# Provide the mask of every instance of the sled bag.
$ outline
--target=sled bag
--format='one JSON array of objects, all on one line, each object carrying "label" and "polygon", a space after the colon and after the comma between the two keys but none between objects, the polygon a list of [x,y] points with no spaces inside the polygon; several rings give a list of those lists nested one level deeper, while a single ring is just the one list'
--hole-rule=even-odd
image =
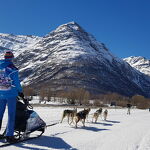
[{"label": "sled bag", "polygon": [[29,116],[29,118],[27,120],[26,132],[32,132],[37,130],[37,131],[43,128],[45,128],[46,124],[39,116],[36,112],[32,110],[28,110]]}]

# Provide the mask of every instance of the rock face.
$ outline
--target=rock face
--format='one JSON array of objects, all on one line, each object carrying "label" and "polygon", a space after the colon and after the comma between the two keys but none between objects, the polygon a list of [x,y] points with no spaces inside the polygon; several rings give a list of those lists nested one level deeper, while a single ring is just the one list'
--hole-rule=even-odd
[{"label": "rock face", "polygon": [[129,63],[132,67],[149,76],[150,76],[150,60],[149,60],[145,58],[140,56],[136,57],[134,56],[130,56],[132,57],[125,58],[124,60]]},{"label": "rock face", "polygon": [[31,86],[38,87],[45,84],[49,85],[57,90],[65,90],[73,88],[73,87],[84,88],[94,93],[99,93],[114,92],[129,96],[133,95],[138,94],[150,97],[150,78],[137,70],[133,68],[127,63],[123,60],[112,55],[110,51],[106,47],[103,43],[98,42],[93,36],[87,33],[84,29],[74,22],[70,22],[70,23],[62,25],[42,38],[38,37],[33,38],[36,43],[27,46],[23,48],[22,52],[18,54],[18,50],[14,50],[17,54],[16,63],[20,70],[21,78],[24,84],[30,84]]}]

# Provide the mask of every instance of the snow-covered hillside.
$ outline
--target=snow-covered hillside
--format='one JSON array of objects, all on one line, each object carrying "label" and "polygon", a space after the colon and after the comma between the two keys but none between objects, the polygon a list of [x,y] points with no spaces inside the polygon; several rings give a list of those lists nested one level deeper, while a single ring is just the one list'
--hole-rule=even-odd
[{"label": "snow-covered hillside", "polygon": [[[15,63],[19,67],[22,83],[27,84],[35,88],[39,89],[42,85],[46,85],[50,86],[57,91],[71,89],[75,87],[78,88],[84,88],[89,91],[93,93],[102,93],[113,92],[118,93],[123,95],[132,96],[137,94],[145,96],[150,98],[150,78],[146,76],[137,70],[133,69],[130,65],[121,59],[113,55],[106,47],[103,43],[99,42],[90,34],[85,31],[81,26],[74,22],[70,22],[60,26],[42,38],[36,37],[25,37],[27,42],[23,42],[23,48],[15,49],[16,47],[20,47],[21,45],[17,46],[16,42],[13,43],[14,46],[8,47],[14,49],[18,52]],[[3,50],[5,45],[3,43]],[[20,36],[13,36],[16,37]]]},{"label": "snow-covered hillside", "polygon": [[[82,127],[82,123],[80,121],[76,130],[73,124],[69,126],[66,119],[60,124],[54,126],[48,127],[42,137],[22,143],[13,145],[2,149],[5,150],[21,150],[30,149],[39,150],[37,149],[44,150],[52,150],[56,149],[67,150],[150,150],[150,142],[149,144],[150,136],[150,129],[149,127],[150,119],[148,110],[141,110],[135,109],[131,110],[131,115],[127,115],[127,109],[108,109],[108,117],[106,122],[100,117],[97,123],[91,123],[92,118],[92,114],[94,113],[96,109],[92,109],[90,113],[88,121],[85,122],[86,127]],[[51,107],[35,107],[36,111],[47,124],[49,124],[60,121],[62,114],[64,109],[71,109],[73,108]],[[3,127],[6,125],[7,116],[5,116]],[[80,108],[78,111],[82,109]]]},{"label": "snow-covered hillside", "polygon": [[41,41],[41,37],[29,35],[28,36],[18,35],[8,34],[4,34],[0,33],[0,55],[1,53],[0,57],[4,57],[1,55],[3,55],[3,51],[10,50],[12,50],[14,53],[16,57],[20,54],[24,52],[24,51],[29,49],[33,49],[37,42],[39,42],[40,39]]},{"label": "snow-covered hillside", "polygon": [[134,56],[133,56],[123,59],[127,62],[133,67],[143,73],[150,76],[150,60],[149,60],[145,58],[140,56],[136,57]]}]

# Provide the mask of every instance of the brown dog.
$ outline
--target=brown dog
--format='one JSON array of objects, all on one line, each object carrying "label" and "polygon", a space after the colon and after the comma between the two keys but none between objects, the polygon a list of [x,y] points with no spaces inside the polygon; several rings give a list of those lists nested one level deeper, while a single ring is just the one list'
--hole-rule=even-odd
[{"label": "brown dog", "polygon": [[[63,120],[66,116],[68,119],[68,124],[70,124],[73,122],[73,119],[75,115],[77,112],[77,108],[72,109],[74,110],[68,110],[68,109],[63,111],[63,113],[62,118],[60,123],[62,123]],[[69,118],[71,118],[71,122],[69,123]]]},{"label": "brown dog", "polygon": [[104,112],[103,111],[104,120],[106,121],[108,114],[108,110],[106,108]]},{"label": "brown dog", "polygon": [[100,108],[93,114],[92,123],[94,118],[95,120],[95,124],[97,122],[98,118],[101,114],[102,112],[102,108]]},{"label": "brown dog", "polygon": [[89,113],[91,109],[89,108],[87,109],[83,109],[85,110],[80,111],[77,113],[76,114],[74,118],[75,122],[75,126],[77,129],[77,123],[81,120],[84,127],[85,125],[85,120],[88,116]]}]

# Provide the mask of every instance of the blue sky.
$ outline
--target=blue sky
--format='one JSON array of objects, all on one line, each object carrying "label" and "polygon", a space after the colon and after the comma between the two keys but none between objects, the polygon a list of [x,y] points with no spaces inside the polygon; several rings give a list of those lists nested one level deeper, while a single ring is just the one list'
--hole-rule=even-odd
[{"label": "blue sky", "polygon": [[0,33],[9,33],[25,35],[34,35],[43,36],[56,28],[60,25],[69,22],[74,21],[81,25],[86,31],[94,35],[97,40],[103,42],[109,48],[111,52],[117,56],[122,58],[130,56],[143,56],[150,59],[150,0],[0,0]]}]

